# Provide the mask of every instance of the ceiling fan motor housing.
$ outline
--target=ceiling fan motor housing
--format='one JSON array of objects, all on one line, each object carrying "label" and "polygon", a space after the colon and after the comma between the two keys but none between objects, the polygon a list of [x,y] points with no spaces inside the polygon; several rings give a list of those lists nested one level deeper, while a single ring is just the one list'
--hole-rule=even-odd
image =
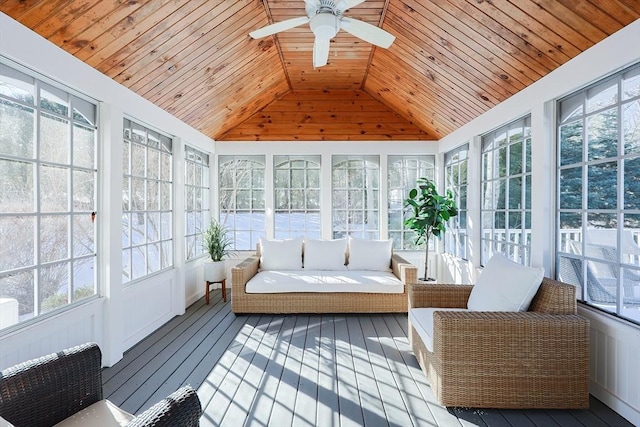
[{"label": "ceiling fan motor housing", "polygon": [[320,13],[310,18],[310,27],[312,31],[316,37],[326,39],[330,39],[334,37],[337,33],[339,29],[339,25],[338,21],[339,17],[331,13]]}]

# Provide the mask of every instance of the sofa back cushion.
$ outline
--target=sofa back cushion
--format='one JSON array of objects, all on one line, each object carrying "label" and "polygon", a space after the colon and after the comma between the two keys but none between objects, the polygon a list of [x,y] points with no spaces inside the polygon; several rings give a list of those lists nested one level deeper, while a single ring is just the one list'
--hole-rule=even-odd
[{"label": "sofa back cushion", "polygon": [[302,237],[298,238],[281,240],[260,239],[259,243],[260,261],[260,268],[263,270],[298,270],[302,269]]},{"label": "sofa back cushion", "polygon": [[329,240],[322,240],[306,239],[304,243],[304,268],[307,270],[346,270],[345,261],[347,246],[347,239]]},{"label": "sofa back cushion", "polygon": [[349,237],[348,260],[348,269],[353,271],[360,270],[385,271],[389,271],[391,266],[392,246],[392,240],[368,240]]},{"label": "sofa back cushion", "polygon": [[500,254],[494,254],[481,273],[477,282],[473,287],[467,305],[470,310],[479,311],[527,311],[527,310],[543,279],[544,271],[543,267],[528,267],[512,262]]}]

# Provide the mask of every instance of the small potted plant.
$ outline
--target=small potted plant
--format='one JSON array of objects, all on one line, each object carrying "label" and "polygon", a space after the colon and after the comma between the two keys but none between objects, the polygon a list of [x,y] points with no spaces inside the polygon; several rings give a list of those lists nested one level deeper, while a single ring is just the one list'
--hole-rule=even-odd
[{"label": "small potted plant", "polygon": [[205,261],[204,266],[204,280],[214,283],[220,282],[226,278],[226,267],[224,258],[231,253],[232,240],[228,235],[228,231],[225,226],[215,220],[211,220],[210,224],[203,234],[203,243],[205,250],[210,254],[210,260]]},{"label": "small potted plant", "polygon": [[457,209],[453,193],[449,190],[446,191],[446,195],[442,196],[438,194],[435,184],[432,180],[423,177],[417,180],[418,188],[410,189],[409,198],[405,199],[405,207],[410,207],[412,211],[413,216],[405,220],[405,226],[410,229],[414,230],[416,235],[415,242],[418,245],[425,242],[425,259],[424,276],[421,280],[429,281],[436,280],[428,276],[429,243],[431,235],[433,235],[440,238],[446,230],[446,222],[452,217],[457,215]]}]

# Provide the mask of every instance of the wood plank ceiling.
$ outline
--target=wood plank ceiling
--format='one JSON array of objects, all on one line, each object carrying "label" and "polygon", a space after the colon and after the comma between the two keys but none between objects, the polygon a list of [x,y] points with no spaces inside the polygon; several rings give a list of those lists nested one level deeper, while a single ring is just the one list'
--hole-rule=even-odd
[{"label": "wood plank ceiling", "polygon": [[341,30],[332,41],[328,66],[312,68],[313,35],[307,24],[257,41],[247,34],[270,23],[305,15],[304,0],[0,0],[0,10],[106,75],[168,111],[215,140],[354,140],[439,139],[537,80],[585,50],[640,17],[640,0],[368,0],[345,12],[345,16],[366,21],[397,36],[390,49],[376,48]]}]

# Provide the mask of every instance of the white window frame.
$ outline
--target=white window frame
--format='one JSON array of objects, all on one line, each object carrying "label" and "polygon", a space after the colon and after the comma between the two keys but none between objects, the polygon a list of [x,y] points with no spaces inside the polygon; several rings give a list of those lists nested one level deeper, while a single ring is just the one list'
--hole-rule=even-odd
[{"label": "white window frame", "polygon": [[[260,238],[266,236],[265,175],[265,155],[220,155],[218,159],[219,181],[219,221],[230,231],[234,250],[254,250]],[[239,193],[244,193],[248,195],[248,204],[238,207],[237,202],[240,198]],[[248,222],[243,228],[238,220],[238,214],[245,215]]]},{"label": "white window frame", "polygon": [[[530,265],[531,235],[531,117],[528,115],[482,136],[481,179],[481,264],[485,265],[489,258],[495,253],[500,253],[515,262],[526,265]],[[511,140],[518,132],[522,132],[521,167],[520,172],[511,172],[512,149],[519,142]],[[520,179],[520,200],[511,198],[510,190]],[[504,171],[501,175],[500,164],[501,152],[504,148]],[[503,189],[504,206],[500,205],[500,189]],[[504,227],[495,225],[503,217]]]},{"label": "white window frame", "polygon": [[[404,223],[412,211],[404,207],[404,201],[409,195],[410,190],[417,187],[417,179],[424,177],[435,180],[435,155],[389,155],[387,162],[387,179],[388,183],[387,196],[388,208],[387,212],[388,234],[393,241],[393,247],[395,251],[424,249],[424,244],[417,246],[415,242],[415,231],[406,228]],[[433,239],[430,244],[433,250]],[[392,174],[398,174],[395,179]]]},{"label": "white window frame", "polygon": [[[468,199],[469,177],[468,173],[469,159],[469,142],[463,145],[445,153],[444,157],[445,187],[453,192],[458,210],[458,215],[449,220],[444,238],[444,252],[465,260],[469,257],[468,211]],[[466,173],[459,173],[463,169]]]},{"label": "white window frame", "polygon": [[[334,239],[350,236],[367,239],[379,239],[380,232],[380,155],[332,155],[332,235]],[[355,177],[361,174],[362,179],[362,185],[352,185],[358,181]],[[339,203],[342,198],[343,203]]]},{"label": "white window frame", "polygon": [[[173,204],[172,200],[173,182],[172,138],[168,135],[143,124],[136,120],[124,117],[123,122],[123,194],[122,221],[123,241],[122,264],[123,273],[122,278],[124,284],[130,284],[173,267]],[[150,204],[155,200],[149,196],[154,193],[157,187],[157,199],[154,206]],[[158,158],[157,169],[152,171],[153,159]],[[134,165],[134,161],[143,161],[141,166]],[[140,198],[133,197],[134,191],[139,192]],[[134,228],[134,224],[142,225],[143,229]],[[134,256],[140,261],[145,265],[135,263]],[[134,269],[137,264],[143,269],[139,271]],[[136,199],[138,204],[134,205]]]},{"label": "white window frame", "polygon": [[[321,155],[313,155],[293,156],[287,155],[274,155],[273,163],[274,173],[274,238],[281,239],[302,236],[312,239],[321,239],[320,183],[321,179]],[[293,187],[294,174],[302,175],[298,181],[302,181],[302,186]],[[294,206],[292,195],[294,191],[302,202],[301,206]],[[299,218],[292,221],[294,217]]]},{"label": "white window frame", "polygon": [[184,163],[185,183],[185,257],[186,261],[207,255],[203,245],[202,234],[205,228],[209,223],[211,218],[210,205],[210,176],[209,155],[185,144],[185,159]]},{"label": "white window frame", "polygon": [[[640,72],[640,63],[557,100],[557,161],[558,173],[556,187],[558,212],[556,220],[556,270],[558,279],[577,286],[577,299],[596,308],[640,325],[640,226],[640,208],[634,188],[625,187],[627,176],[637,180],[637,172],[640,167]],[[616,133],[612,136],[590,130],[600,128],[607,116],[616,120]],[[580,193],[572,201],[568,197],[572,181],[581,183]],[[624,118],[632,114],[636,126],[633,132],[626,133]],[[601,144],[602,138],[615,138],[616,146]],[[615,186],[606,181],[606,174],[615,177]],[[607,196],[615,199],[616,204],[604,203]],[[575,155],[576,145],[580,145],[580,156]],[[593,173],[598,173],[598,179],[589,179]],[[625,199],[626,193],[634,196]],[[636,92],[628,92],[632,86]],[[563,136],[563,132],[572,132]]]},{"label": "white window frame", "polygon": [[[17,96],[15,92],[0,89],[0,102],[33,111],[33,135],[31,153],[0,152],[0,158],[6,165],[20,163],[30,171],[32,208],[28,210],[21,208],[11,212],[6,204],[0,202],[0,222],[31,221],[33,234],[19,237],[2,234],[3,245],[13,262],[0,264],[0,296],[15,301],[16,311],[9,314],[10,319],[1,326],[6,331],[32,323],[75,305],[97,297],[98,287],[96,248],[98,244],[95,224],[98,195],[98,136],[98,102],[63,85],[0,57],[0,80],[11,81],[12,86],[30,94],[28,98]],[[31,292],[29,304],[34,304],[31,311],[20,314],[20,306],[26,303],[9,290],[17,277],[26,277],[31,284],[26,292]],[[45,118],[65,124],[65,135],[56,135],[47,141],[43,122]],[[66,178],[63,190],[55,193],[55,198],[66,197],[62,204],[47,206],[52,203],[47,201],[47,187]],[[47,299],[42,295],[46,285],[61,275],[66,277],[66,283],[50,294],[51,306],[46,308]],[[66,107],[66,112],[54,111],[42,104],[45,97]],[[46,246],[46,238],[59,232],[61,227],[66,228],[63,238]],[[51,148],[54,158],[44,157],[42,149],[46,144],[56,144]],[[22,252],[12,246],[12,241],[25,243],[31,248]],[[88,138],[83,141],[78,132],[79,128],[88,131]],[[4,319],[8,310],[12,310],[13,302],[2,307]],[[4,132],[2,128],[9,123],[0,119],[0,138]],[[8,232],[17,228],[5,225],[0,227]],[[90,272],[81,273],[81,268],[89,268]],[[52,271],[53,277],[46,277],[48,270]],[[7,183],[3,179],[2,187],[7,190]],[[88,291],[77,294],[82,288]],[[58,223],[47,225],[50,220]],[[47,170],[54,175],[43,174]],[[92,193],[87,198],[86,190]]]}]

